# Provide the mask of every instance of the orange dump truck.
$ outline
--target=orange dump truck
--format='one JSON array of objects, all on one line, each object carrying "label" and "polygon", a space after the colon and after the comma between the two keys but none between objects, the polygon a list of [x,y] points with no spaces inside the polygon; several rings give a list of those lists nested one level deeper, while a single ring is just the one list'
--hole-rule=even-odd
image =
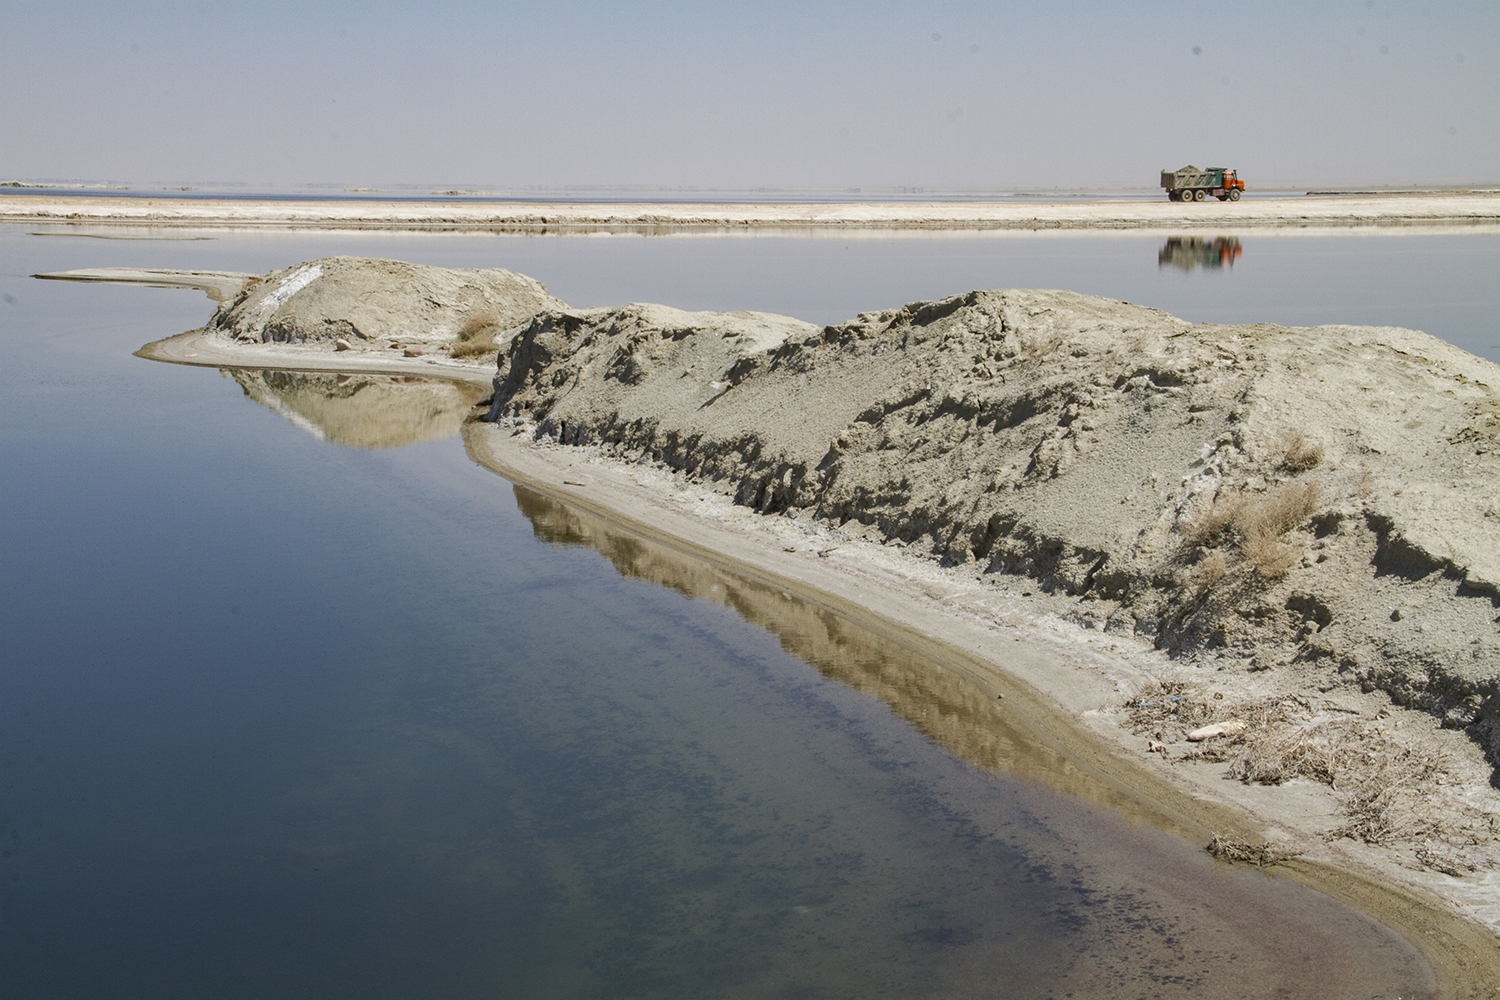
[{"label": "orange dump truck", "polygon": [[1203,201],[1207,195],[1212,195],[1223,201],[1238,201],[1245,187],[1244,182],[1237,178],[1235,170],[1221,167],[1200,168],[1189,165],[1174,171],[1162,170],[1161,175],[1161,186],[1166,189],[1170,201]]}]

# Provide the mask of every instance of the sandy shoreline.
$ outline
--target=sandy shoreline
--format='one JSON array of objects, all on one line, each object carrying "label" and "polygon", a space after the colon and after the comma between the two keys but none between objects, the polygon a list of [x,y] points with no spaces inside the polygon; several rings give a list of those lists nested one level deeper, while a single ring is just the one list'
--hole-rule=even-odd
[{"label": "sandy shoreline", "polygon": [[1162,198],[1124,201],[795,204],[652,204],[318,201],[251,201],[0,195],[0,222],[125,226],[282,229],[471,230],[501,232],[846,231],[874,230],[955,231],[1270,229],[1340,229],[1386,227],[1500,228],[1500,195],[1436,193],[1413,195],[1270,198],[1230,202],[1174,203]]},{"label": "sandy shoreline", "polygon": [[[1271,788],[1228,780],[1221,765],[1170,763],[1146,750],[1148,741],[1127,729],[1118,705],[1175,669],[1165,655],[1136,640],[1086,630],[1067,622],[1067,599],[1036,594],[1023,578],[1010,587],[980,586],[960,572],[860,539],[824,537],[812,525],[787,517],[765,517],[662,469],[608,460],[585,448],[536,444],[527,429],[470,421],[464,441],[472,459],[504,477],[586,513],[607,525],[695,559],[797,595],[919,653],[1004,705],[1007,714],[1078,772],[1068,792],[1125,809],[1131,817],[1204,844],[1215,833],[1268,841],[1303,852],[1275,869],[1380,919],[1423,948],[1450,996],[1492,996],[1500,975],[1500,881],[1492,871],[1461,879],[1405,868],[1394,851],[1321,836],[1337,822],[1338,804],[1331,789],[1302,780]],[[337,353],[330,348],[273,344],[239,348],[197,331],[147,345],[139,355],[180,364],[421,375],[489,387],[490,366],[434,356],[406,359]],[[1419,713],[1395,708],[1414,725],[1431,724]]]}]

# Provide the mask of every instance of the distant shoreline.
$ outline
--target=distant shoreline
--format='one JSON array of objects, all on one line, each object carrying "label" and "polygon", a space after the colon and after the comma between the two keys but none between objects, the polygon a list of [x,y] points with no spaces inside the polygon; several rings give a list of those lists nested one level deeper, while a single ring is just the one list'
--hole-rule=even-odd
[{"label": "distant shoreline", "polygon": [[129,198],[0,194],[0,222],[81,226],[132,226],[216,229],[482,231],[509,233],[829,232],[876,231],[984,232],[989,231],[1092,231],[1275,229],[1281,230],[1397,228],[1500,229],[1500,194],[1438,194],[1334,195],[1182,204],[1158,199],[1036,202],[903,202],[739,204],[656,203],[224,200],[173,198]]}]

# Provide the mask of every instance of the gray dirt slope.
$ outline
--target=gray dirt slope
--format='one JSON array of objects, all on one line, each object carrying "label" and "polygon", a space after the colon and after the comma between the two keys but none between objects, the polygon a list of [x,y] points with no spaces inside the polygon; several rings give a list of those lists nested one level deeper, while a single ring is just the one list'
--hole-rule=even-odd
[{"label": "gray dirt slope", "polygon": [[535,421],[537,436],[671,467],[765,513],[813,517],[946,561],[1035,578],[1046,590],[1076,595],[1088,625],[1147,637],[1176,654],[1239,657],[1246,668],[1294,672],[1320,686],[1356,685],[1433,712],[1495,750],[1500,735],[1500,368],[1420,332],[1391,328],[1194,325],[1150,308],[1062,291],[996,290],[875,312],[826,328],[759,313],[686,313],[657,306],[540,311],[501,350],[491,419]]}]

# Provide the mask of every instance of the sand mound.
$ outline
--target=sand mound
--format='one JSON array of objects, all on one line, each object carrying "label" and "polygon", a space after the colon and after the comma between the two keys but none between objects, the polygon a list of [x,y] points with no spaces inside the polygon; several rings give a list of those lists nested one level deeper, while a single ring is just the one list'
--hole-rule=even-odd
[{"label": "sand mound", "polygon": [[1326,690],[1343,683],[1382,689],[1494,744],[1500,706],[1500,368],[1421,333],[1393,328],[1200,326],[1139,306],[1064,291],[985,291],[874,313],[826,329],[766,314],[681,312],[654,306],[538,313],[502,350],[491,419],[534,420],[538,437],[598,448],[621,459],[656,462],[708,483],[763,513],[815,517],[946,561],[1035,578],[1047,590],[1075,595],[1084,625],[1145,636],[1176,653],[1241,658],[1248,666],[1307,672]]},{"label": "sand mound", "polygon": [[344,340],[354,346],[394,340],[430,350],[486,331],[516,328],[541,310],[565,308],[536,280],[501,269],[451,269],[353,257],[333,257],[304,263],[266,276],[220,307],[207,329],[241,341],[305,343]]}]

